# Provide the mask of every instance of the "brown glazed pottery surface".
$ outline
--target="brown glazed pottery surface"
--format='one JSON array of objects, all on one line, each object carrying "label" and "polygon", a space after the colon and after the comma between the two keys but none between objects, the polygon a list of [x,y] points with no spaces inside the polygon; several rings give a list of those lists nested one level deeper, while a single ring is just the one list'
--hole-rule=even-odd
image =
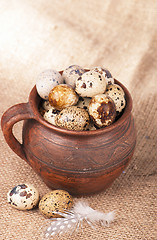
[{"label": "brown glazed pottery surface", "polygon": [[[4,136],[8,144],[14,152],[28,163],[50,188],[55,189],[63,189],[74,195],[92,194],[104,190],[109,187],[112,183],[122,172],[125,169],[133,155],[136,142],[136,134],[133,117],[131,113],[132,107],[132,99],[127,89],[119,82],[115,80],[123,89],[125,91],[127,104],[123,114],[115,123],[105,128],[92,131],[71,131],[54,126],[45,121],[38,111],[38,107],[41,100],[36,91],[36,87],[33,88],[30,94],[28,103],[17,104],[10,108],[3,114],[1,123]],[[12,132],[13,125],[20,120],[25,120],[24,122],[22,136],[23,142],[21,145],[13,135]]]}]

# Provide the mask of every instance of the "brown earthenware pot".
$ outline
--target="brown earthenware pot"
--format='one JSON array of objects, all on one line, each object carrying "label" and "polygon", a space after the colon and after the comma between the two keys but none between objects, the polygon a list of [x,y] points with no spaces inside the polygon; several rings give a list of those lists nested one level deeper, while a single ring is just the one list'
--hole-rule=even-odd
[{"label": "brown earthenware pot", "polygon": [[[55,189],[63,189],[74,195],[92,194],[108,188],[112,183],[122,172],[125,169],[133,155],[136,141],[136,134],[133,117],[131,113],[132,107],[132,99],[127,89],[119,82],[115,80],[123,89],[125,92],[127,105],[122,116],[113,124],[105,128],[92,131],[71,131],[54,126],[45,121],[38,111],[38,107],[41,100],[36,90],[36,87],[33,88],[30,94],[28,103],[23,103],[15,105],[6,111],[2,117],[1,123],[5,139],[8,144],[14,152],[28,163],[50,188]],[[20,144],[14,136],[12,132],[13,125],[21,120],[24,120],[22,139],[24,143]]]}]

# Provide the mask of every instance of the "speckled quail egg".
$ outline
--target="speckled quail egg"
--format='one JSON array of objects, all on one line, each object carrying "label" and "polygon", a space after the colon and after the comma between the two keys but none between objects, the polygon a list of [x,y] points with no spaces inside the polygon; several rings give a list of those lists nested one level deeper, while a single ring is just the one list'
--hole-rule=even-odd
[{"label": "speckled quail egg", "polygon": [[72,106],[67,108],[66,108],[61,111],[56,117],[55,120],[56,125],[62,128],[79,131],[86,130],[89,124],[90,118],[89,120],[89,116],[86,110],[82,108],[80,108],[76,106]]},{"label": "speckled quail egg", "polygon": [[106,81],[104,76],[98,72],[94,70],[89,70],[91,71],[86,72],[76,80],[76,86],[75,90],[80,96],[85,97],[92,97],[98,94],[104,93],[106,89]]},{"label": "speckled quail egg", "polygon": [[123,90],[119,85],[115,84],[108,86],[106,90],[105,94],[111,98],[112,98],[113,102],[114,101],[116,107],[116,111],[119,113],[122,112],[122,111],[125,107],[126,103],[125,96],[125,94]]},{"label": "speckled quail egg", "polygon": [[39,111],[42,117],[43,115],[44,117],[45,112],[46,112],[51,109],[54,109],[50,104],[48,100],[44,100],[40,103],[39,107]]},{"label": "speckled quail egg", "polygon": [[57,85],[63,83],[63,79],[61,75],[58,71],[54,70],[46,70],[39,74],[38,78],[37,76],[36,84],[36,88],[38,93],[40,97],[46,100],[48,100],[48,96],[51,89]]},{"label": "speckled quail egg", "polygon": [[44,215],[49,218],[51,217],[55,218],[56,217],[60,217],[60,215],[55,212],[61,212],[62,214],[65,210],[69,210],[72,207],[73,203],[73,199],[71,195],[66,191],[62,190],[54,190],[50,192],[43,196],[39,203],[39,209],[43,215]]},{"label": "speckled quail egg", "polygon": [[91,121],[89,125],[86,130],[87,131],[91,131],[99,129],[99,127],[98,127]]},{"label": "speckled quail egg", "polygon": [[105,77],[107,85],[115,84],[114,83],[114,79],[111,74],[109,70],[105,68],[100,67],[97,67],[93,68],[93,69],[101,74]]},{"label": "speckled quail egg", "polygon": [[7,197],[9,204],[13,207],[20,210],[28,210],[34,208],[37,204],[39,200],[39,193],[37,189],[32,185],[28,184],[21,184],[16,186],[11,190],[8,192]]},{"label": "speckled quail egg", "polygon": [[90,116],[95,123],[98,127],[103,127],[108,126],[114,122],[116,115],[116,110],[115,105],[112,99],[108,96],[104,94],[100,94],[95,96],[94,96],[91,101],[89,105],[89,112]]},{"label": "speckled quail egg", "polygon": [[69,86],[65,84],[61,84],[56,86],[50,91],[49,96],[49,100],[50,104],[58,110],[61,110],[65,108],[76,104],[77,103],[79,98],[75,91]]},{"label": "speckled quail egg", "polygon": [[63,72],[62,76],[66,84],[70,86],[74,89],[76,85],[76,79],[80,77],[85,71],[81,66],[76,65],[72,65],[70,66],[66,69]]},{"label": "speckled quail egg", "polygon": [[48,100],[44,101],[43,100],[42,105],[43,109],[47,110],[45,111],[49,110],[53,108]]},{"label": "speckled quail egg", "polygon": [[79,97],[79,99],[76,106],[84,109],[87,111],[88,111],[88,106],[91,100],[91,98],[84,97],[83,99],[83,97]]},{"label": "speckled quail egg", "polygon": [[55,122],[55,118],[59,113],[59,111],[52,107],[50,107],[52,108],[48,110],[44,113],[43,118],[48,122],[54,125],[56,125]]}]

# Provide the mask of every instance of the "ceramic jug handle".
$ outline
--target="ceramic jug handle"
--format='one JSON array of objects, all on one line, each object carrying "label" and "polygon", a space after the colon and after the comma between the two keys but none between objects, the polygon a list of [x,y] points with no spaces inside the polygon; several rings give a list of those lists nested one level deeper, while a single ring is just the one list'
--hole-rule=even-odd
[{"label": "ceramic jug handle", "polygon": [[29,119],[33,118],[33,114],[31,110],[30,111],[29,103],[22,103],[13,106],[6,111],[3,115],[1,121],[1,125],[4,136],[7,143],[14,152],[20,157],[25,160],[26,160],[26,158],[25,153],[23,148],[23,144],[20,144],[20,143],[14,136],[12,131],[14,124],[22,120]]}]

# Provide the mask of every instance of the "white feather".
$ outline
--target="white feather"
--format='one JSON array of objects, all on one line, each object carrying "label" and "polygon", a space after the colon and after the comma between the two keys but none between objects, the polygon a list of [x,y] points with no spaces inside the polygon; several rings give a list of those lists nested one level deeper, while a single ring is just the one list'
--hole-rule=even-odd
[{"label": "white feather", "polygon": [[90,207],[89,206],[86,202],[79,201],[79,202],[74,205],[73,211],[78,214],[79,214],[83,217],[89,219],[87,220],[93,223],[98,223],[98,222],[102,223],[102,225],[110,224],[114,219],[115,215],[114,210],[113,212],[105,213],[95,210]]},{"label": "white feather", "polygon": [[93,229],[95,224],[101,224],[101,226],[105,226],[110,224],[114,219],[115,213],[113,212],[105,213],[95,210],[89,206],[86,202],[82,201],[80,201],[76,203],[75,204],[71,211],[67,211],[64,213],[57,213],[62,217],[60,218],[52,218],[52,220],[50,224],[46,230],[44,235],[44,239],[46,239],[56,235],[60,235],[64,233],[69,232],[72,234],[74,231],[78,231],[80,226],[82,226],[83,221],[86,221]]}]

